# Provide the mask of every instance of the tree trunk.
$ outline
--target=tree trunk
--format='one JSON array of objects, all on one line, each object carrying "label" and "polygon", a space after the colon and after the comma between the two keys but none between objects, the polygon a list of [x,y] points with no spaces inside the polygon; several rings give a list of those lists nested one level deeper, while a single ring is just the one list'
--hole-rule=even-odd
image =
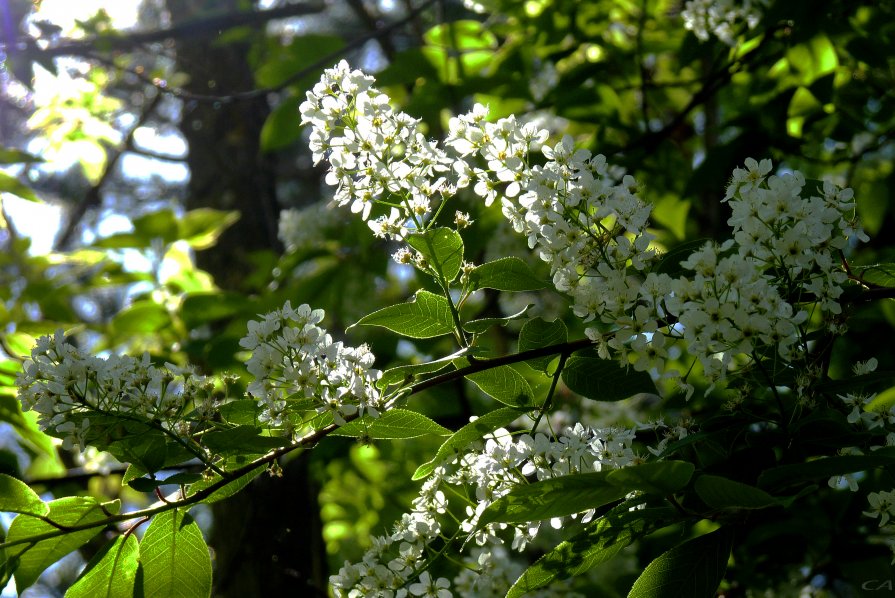
[{"label": "tree trunk", "polygon": [[[197,254],[198,265],[212,274],[219,287],[238,290],[246,274],[251,271],[250,252],[260,250],[279,250],[276,234],[278,209],[275,193],[274,169],[270,157],[260,153],[259,133],[269,110],[265,97],[248,100],[222,101],[185,100],[180,128],[189,145],[188,165],[191,173],[186,208],[208,207],[240,211],[241,219],[220,238],[216,247]],[[239,494],[213,506],[214,523],[209,542],[215,554],[215,597],[315,595],[314,587],[325,596],[326,578],[325,554],[316,488],[308,471],[308,458],[300,457],[289,462],[281,479],[263,475]],[[178,69],[190,78],[184,89],[195,94],[227,95],[252,89],[255,81],[247,59],[248,43],[214,44],[215,40],[182,38],[176,41]],[[212,11],[235,11],[246,4],[237,0],[167,0],[173,25],[198,18]]]}]

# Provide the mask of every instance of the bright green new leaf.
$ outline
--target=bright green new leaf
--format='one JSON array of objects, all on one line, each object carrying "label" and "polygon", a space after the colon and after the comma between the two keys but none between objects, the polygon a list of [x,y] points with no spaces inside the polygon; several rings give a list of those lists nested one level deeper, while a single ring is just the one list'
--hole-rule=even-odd
[{"label": "bright green new leaf", "polygon": [[443,443],[432,460],[418,467],[413,476],[412,480],[418,480],[430,475],[437,465],[458,454],[474,441],[480,440],[486,435],[501,427],[508,425],[523,415],[524,411],[509,407],[503,407],[488,413],[467,424],[461,428]]},{"label": "bright green new leaf", "polygon": [[443,278],[447,282],[453,281],[459,272],[463,261],[464,247],[462,238],[455,230],[447,228],[437,228],[421,233],[414,233],[407,236],[406,243],[418,251]]},{"label": "bright green new leaf", "polygon": [[679,517],[672,508],[651,508],[631,510],[630,502],[625,502],[611,510],[599,519],[588,524],[584,531],[561,543],[535,562],[520,576],[507,593],[507,598],[518,598],[528,593],[548,585],[557,579],[563,579],[583,574],[598,564],[608,561],[632,542],[674,522]]},{"label": "bright green new leaf", "polygon": [[449,305],[445,298],[427,291],[419,290],[411,302],[386,307],[362,318],[354,325],[365,325],[380,326],[402,335],[412,338],[429,338],[449,334],[453,331],[453,322]]},{"label": "bright green new leaf", "polygon": [[450,435],[451,431],[425,416],[419,413],[404,409],[392,409],[382,414],[377,418],[366,416],[359,420],[355,420],[337,429],[332,435],[357,437],[368,436],[374,439],[400,439],[413,438],[429,434],[445,436]]},{"label": "bright green new leaf", "polygon": [[655,385],[648,373],[636,371],[631,368],[622,368],[617,361],[600,359],[593,357],[572,356],[567,362],[562,374],[562,380],[571,390],[587,398],[600,401],[619,401],[640,393],[656,393]]},{"label": "bright green new leaf", "polygon": [[497,400],[512,407],[529,407],[533,405],[534,399],[533,391],[525,378],[510,365],[503,365],[465,376],[487,394]]},{"label": "bright green new leaf", "polygon": [[741,509],[760,509],[782,505],[781,500],[756,487],[722,477],[711,475],[702,475],[695,481],[694,488],[698,496],[709,506],[716,509],[736,508]]},{"label": "bright green new leaf", "polygon": [[198,208],[186,212],[178,221],[178,237],[184,240],[195,250],[207,249],[215,244],[219,236],[228,228],[239,220],[241,214],[237,211],[226,211],[209,208]]},{"label": "bright green new leaf", "polygon": [[712,598],[725,574],[732,545],[732,532],[726,528],[721,528],[715,531],[682,543],[669,550],[650,563],[637,580],[629,593],[628,598]]},{"label": "bright green new leaf", "polygon": [[[559,318],[549,322],[537,316],[524,324],[519,334],[518,349],[521,352],[567,342],[568,338],[568,330],[565,324]],[[550,355],[529,360],[524,363],[537,370],[546,372],[550,362],[555,359],[557,355]]]},{"label": "bright green new leaf", "polygon": [[498,259],[478,266],[471,271],[469,275],[470,283],[473,289],[490,288],[505,291],[525,291],[538,290],[546,287],[547,283],[538,278],[527,264],[518,257],[507,257]]},{"label": "bright green new leaf", "polygon": [[212,579],[211,559],[208,548],[198,526],[189,515],[176,508],[155,516],[144,534],[141,545],[142,587],[144,597],[178,596],[180,598],[206,598],[211,595]]},{"label": "bright green new leaf", "polygon": [[139,545],[135,535],[130,535],[118,536],[107,544],[93,557],[77,580],[65,593],[65,598],[133,598],[137,572],[139,565]]},{"label": "bright green new leaf", "polygon": [[49,508],[30,487],[23,482],[6,474],[0,474],[0,511],[41,515],[49,514]]},{"label": "bright green new leaf", "polygon": [[[68,533],[40,541],[30,548],[28,544],[21,544],[7,549],[7,557],[19,557],[19,565],[15,573],[16,585],[19,592],[32,585],[46,568],[85,543],[102,530],[102,525],[80,531]],[[100,521],[106,518],[102,505],[93,497],[65,497],[50,502],[47,517],[58,524],[70,527]],[[58,528],[42,520],[26,515],[19,515],[11,522],[6,541],[22,540],[51,532],[59,532]]]}]

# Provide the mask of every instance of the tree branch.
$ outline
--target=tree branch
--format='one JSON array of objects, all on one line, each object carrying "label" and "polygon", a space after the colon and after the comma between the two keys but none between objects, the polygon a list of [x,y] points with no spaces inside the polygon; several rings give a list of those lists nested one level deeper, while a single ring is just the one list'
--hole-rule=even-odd
[{"label": "tree branch", "polygon": [[151,31],[121,34],[117,33],[76,40],[66,39],[55,45],[45,48],[38,47],[36,39],[29,37],[17,39],[10,47],[4,48],[8,54],[20,53],[27,59],[32,55],[38,55],[45,59],[61,56],[84,56],[98,50],[109,52],[130,51],[142,45],[183,38],[211,37],[220,35],[223,31],[239,27],[259,27],[273,20],[320,13],[325,10],[325,4],[289,4],[269,10],[253,11],[242,11],[220,14],[214,14],[192,20],[167,28]]},{"label": "tree branch", "polygon": [[149,118],[161,101],[162,95],[158,93],[145,108],[137,121],[128,133],[120,149],[109,156],[104,170],[99,180],[88,191],[80,203],[73,209],[62,235],[55,244],[57,249],[64,249],[70,243],[78,225],[90,208],[101,205],[101,191],[102,187],[110,177],[122,155],[134,147],[134,135],[137,130],[148,122]]}]

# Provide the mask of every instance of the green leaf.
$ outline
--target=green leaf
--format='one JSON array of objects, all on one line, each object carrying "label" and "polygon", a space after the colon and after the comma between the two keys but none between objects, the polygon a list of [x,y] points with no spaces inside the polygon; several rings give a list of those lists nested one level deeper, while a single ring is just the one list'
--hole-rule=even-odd
[{"label": "green leaf", "polygon": [[625,399],[639,393],[645,393],[656,394],[656,389],[651,377],[647,372],[639,372],[629,368],[623,368],[617,361],[600,359],[594,357],[572,356],[567,362],[562,374],[562,380],[572,391],[587,398],[600,401],[617,401]]},{"label": "green leaf", "polygon": [[164,306],[149,300],[135,302],[112,317],[111,326],[113,332],[120,335],[143,334],[148,334],[157,332],[171,325],[171,318],[167,310]]},{"label": "green leaf", "polygon": [[402,335],[412,338],[429,338],[453,333],[453,322],[449,305],[445,298],[427,291],[419,290],[411,302],[390,306],[377,311],[362,318],[354,325],[380,326]]},{"label": "green leaf", "polygon": [[21,437],[28,447],[54,459],[58,459],[56,449],[50,436],[41,431],[35,422],[36,418],[32,411],[27,417],[21,410],[21,404],[11,390],[0,389],[0,420],[10,424]]},{"label": "green leaf", "polygon": [[134,233],[146,242],[146,246],[151,246],[152,242],[156,240],[160,240],[166,245],[172,243],[178,239],[178,218],[171,209],[164,209],[158,211],[147,213],[138,217],[133,219]]},{"label": "green leaf", "polygon": [[4,172],[0,172],[0,192],[6,192],[11,193],[23,199],[34,202],[39,202],[39,199],[30,188],[21,182],[15,177]]},{"label": "green leaf", "polygon": [[198,208],[186,212],[177,222],[178,238],[184,240],[195,250],[201,250],[206,249],[214,245],[221,234],[240,219],[239,211],[226,211],[209,208]]},{"label": "green leaf", "polygon": [[557,579],[563,579],[580,575],[597,565],[608,561],[632,542],[674,522],[679,517],[672,508],[649,508],[632,510],[628,501],[612,509],[598,520],[589,523],[583,531],[558,545],[539,559],[520,576],[507,593],[507,598],[516,598],[548,585]]},{"label": "green leaf", "polygon": [[479,527],[495,522],[510,523],[519,523],[546,519],[573,514],[599,507],[623,498],[629,491],[625,488],[613,485],[608,482],[609,470],[592,473],[575,474],[540,481],[519,486],[487,507],[480,517]]},{"label": "green leaf", "polygon": [[148,428],[110,444],[106,449],[123,462],[135,464],[147,473],[158,471],[165,465],[167,458],[167,438],[163,431]]},{"label": "green leaf", "polygon": [[783,501],[758,488],[736,481],[713,475],[702,475],[695,481],[694,488],[698,496],[709,506],[715,509],[726,509],[730,508],[747,509],[760,509],[782,505]]},{"label": "green leaf", "polygon": [[732,533],[726,527],[677,545],[650,563],[637,580],[629,593],[628,598],[712,598],[725,574],[732,545]]},{"label": "green leaf", "polygon": [[872,469],[878,467],[895,467],[895,457],[882,453],[882,449],[869,455],[854,455],[834,456],[817,459],[803,463],[783,465],[766,470],[759,476],[758,482],[760,486],[773,488],[778,487],[783,487],[805,481],[832,477]]},{"label": "green leaf", "polygon": [[512,407],[531,407],[534,402],[534,396],[531,387],[525,378],[510,365],[503,365],[465,376],[484,392],[495,399]]},{"label": "green leaf", "polygon": [[45,162],[43,158],[36,156],[18,149],[0,148],[0,164],[11,164],[26,163]]},{"label": "green leaf", "polygon": [[258,406],[256,401],[247,399],[238,399],[224,404],[219,407],[219,412],[222,419],[228,423],[235,425],[247,425],[256,427],[258,422],[258,416],[261,410]]},{"label": "green leaf", "polygon": [[576,513],[601,506],[620,499],[635,490],[662,496],[673,493],[687,485],[695,467],[691,463],[680,461],[662,461],[635,465],[614,470],[571,475],[540,481],[517,487],[487,507],[481,517],[479,526],[494,522],[516,523],[544,519]]},{"label": "green leaf", "polygon": [[612,484],[622,488],[628,492],[636,490],[661,496],[672,494],[686,486],[695,470],[695,466],[688,462],[670,460],[645,463],[614,470],[609,473],[607,481]]},{"label": "green leaf", "polygon": [[461,325],[466,332],[477,334],[483,333],[495,325],[504,326],[511,321],[521,319],[534,304],[528,304],[525,308],[513,315],[500,318],[484,318],[469,321]]},{"label": "green leaf", "polygon": [[263,124],[260,135],[260,141],[261,149],[265,152],[272,152],[286,148],[300,139],[302,130],[301,119],[297,117],[299,113],[299,106],[303,99],[297,96],[290,95],[271,111]]},{"label": "green leaf", "polygon": [[[16,585],[19,593],[34,583],[45,569],[89,540],[101,531],[102,525],[84,530],[65,534],[40,541],[29,548],[30,544],[23,544],[7,549],[7,557],[19,557],[19,565],[15,573]],[[60,525],[73,526],[99,521],[106,518],[102,506],[94,497],[65,497],[50,502],[47,518]],[[42,520],[26,515],[18,515],[11,523],[7,537],[8,541],[22,540],[50,532],[59,531],[58,528]]]},{"label": "green leaf", "polygon": [[453,281],[459,272],[463,261],[464,247],[462,238],[455,230],[443,227],[429,230],[424,233],[414,233],[407,236],[406,242],[420,253],[443,278],[447,282]]},{"label": "green leaf", "polygon": [[190,516],[177,509],[173,509],[156,515],[152,520],[143,537],[141,545],[142,583],[143,595],[148,597],[161,596],[177,596],[181,598],[206,598],[211,595],[212,579],[212,571],[210,554],[199,527]]},{"label": "green leaf", "polygon": [[425,416],[413,411],[402,409],[392,409],[382,414],[377,418],[366,416],[338,428],[331,435],[357,437],[368,436],[375,439],[400,439],[413,438],[429,434],[445,436],[450,435],[451,431]]},{"label": "green leaf", "polygon": [[[307,71],[323,57],[338,51],[345,45],[341,37],[333,35],[311,34],[294,37],[288,46],[283,46],[278,42],[275,47],[270,48],[270,56],[254,71],[258,87],[279,88],[288,83],[293,83],[300,88],[308,88],[313,84],[310,80],[316,79],[324,67],[316,68],[298,81],[295,76]],[[296,120],[300,120],[296,112]]]},{"label": "green leaf", "polygon": [[[567,342],[568,338],[568,330],[565,324],[559,318],[549,322],[537,316],[524,324],[519,334],[518,349],[521,352]],[[529,360],[524,362],[536,370],[546,372],[549,365],[557,356],[552,355]]]},{"label": "green leaf", "polygon": [[895,288],[895,264],[891,263],[882,263],[865,266],[859,266],[853,267],[853,273],[861,280],[867,283],[887,288]]},{"label": "green leaf", "polygon": [[195,327],[222,319],[229,318],[242,312],[248,308],[249,303],[244,295],[235,292],[217,291],[190,293],[184,297],[180,310],[180,315],[189,326]]},{"label": "green leaf", "polygon": [[480,440],[486,435],[501,427],[505,426],[522,416],[525,412],[516,408],[504,407],[488,413],[465,425],[447,439],[441,446],[432,460],[418,467],[411,479],[416,480],[422,479],[432,473],[437,465],[459,454],[473,442]]},{"label": "green leaf", "polygon": [[65,598],[133,598],[136,578],[139,563],[139,544],[133,533],[117,537],[108,543],[93,557],[77,580],[65,593]]},{"label": "green leaf", "polygon": [[49,514],[49,508],[29,486],[23,482],[6,474],[0,474],[0,511],[41,515]]},{"label": "green leaf", "polygon": [[273,449],[289,445],[292,439],[286,437],[259,436],[260,429],[250,425],[241,425],[234,428],[209,432],[203,436],[203,444],[215,454],[226,456],[237,455],[263,455]]},{"label": "green leaf", "polygon": [[470,286],[474,289],[490,288],[505,291],[526,291],[537,290],[547,287],[546,283],[536,276],[527,263],[516,257],[507,257],[498,259],[478,266],[471,271],[469,275]]},{"label": "green leaf", "polygon": [[453,364],[455,359],[467,352],[462,349],[462,351],[440,359],[429,362],[399,366],[385,370],[382,374],[381,378],[377,381],[377,385],[381,390],[393,384],[402,384],[413,380],[417,375],[437,372]]}]

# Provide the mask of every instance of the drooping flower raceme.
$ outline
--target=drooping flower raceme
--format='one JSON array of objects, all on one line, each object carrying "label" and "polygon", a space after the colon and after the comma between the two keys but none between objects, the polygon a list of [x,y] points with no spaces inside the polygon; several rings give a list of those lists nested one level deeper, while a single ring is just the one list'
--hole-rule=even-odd
[{"label": "drooping flower raceme", "polygon": [[403,113],[392,111],[387,96],[373,87],[373,79],[357,70],[352,71],[345,60],[325,72],[320,82],[313,87],[300,107],[302,123],[312,125],[310,145],[315,163],[325,158],[331,167],[325,181],[336,187],[334,202],[340,206],[347,206],[365,220],[369,218],[374,202],[383,202],[395,206],[390,215],[370,224],[376,234],[384,237],[401,239],[406,232],[402,227],[403,221],[412,220],[419,225],[428,218],[433,208],[433,201],[437,195],[451,196],[464,179],[450,169],[456,164],[418,130],[418,121]]},{"label": "drooping flower raceme", "polygon": [[[619,428],[592,429],[579,424],[565,430],[552,440],[543,434],[524,434],[514,438],[505,430],[498,430],[486,437],[483,443],[438,465],[423,485],[419,497],[413,501],[413,510],[403,516],[390,535],[376,539],[360,563],[347,563],[329,580],[338,596],[405,596],[433,583],[439,592],[449,592],[448,584],[427,577],[425,582],[411,583],[438,551],[435,543],[453,533],[468,539],[476,561],[454,579],[458,590],[473,588],[477,596],[503,596],[521,567],[508,558],[494,559],[482,558],[483,549],[501,545],[500,535],[512,531],[512,548],[521,551],[534,540],[541,528],[540,521],[517,525],[495,523],[479,526],[479,519],[490,504],[530,479],[544,480],[574,474],[620,468],[640,461],[632,449],[635,430]],[[595,513],[591,511],[571,516],[582,521],[589,521]],[[550,522],[553,527],[559,528],[566,518],[556,518]],[[455,503],[462,496],[470,497],[458,509]],[[554,594],[548,590],[540,596],[567,595],[567,591]],[[465,517],[457,522],[455,513],[464,509]]]},{"label": "drooping flower raceme", "polygon": [[283,307],[268,313],[261,320],[248,322],[248,334],[239,342],[242,347],[253,353],[247,363],[248,371],[256,378],[249,384],[248,391],[263,409],[260,420],[274,427],[290,426],[289,413],[313,409],[319,413],[330,412],[337,424],[344,424],[347,416],[368,414],[376,418],[384,404],[375,384],[381,373],[373,367],[374,357],[367,346],[351,347],[333,339],[319,324],[324,316],[323,310],[313,309],[305,303],[294,309],[288,300]]},{"label": "drooping flower raceme", "polygon": [[189,432],[189,421],[182,417],[185,407],[191,405],[198,409],[198,414],[211,411],[212,381],[194,373],[188,368],[180,368],[170,363],[161,369],[151,363],[147,352],[140,358],[115,355],[104,358],[94,356],[65,341],[63,333],[60,329],[52,336],[41,337],[37,342],[17,379],[18,395],[24,410],[33,410],[39,414],[38,423],[42,429],[62,438],[64,448],[72,448],[75,444],[84,450],[91,421],[102,417],[128,415],[158,422],[174,433],[184,435]]}]

